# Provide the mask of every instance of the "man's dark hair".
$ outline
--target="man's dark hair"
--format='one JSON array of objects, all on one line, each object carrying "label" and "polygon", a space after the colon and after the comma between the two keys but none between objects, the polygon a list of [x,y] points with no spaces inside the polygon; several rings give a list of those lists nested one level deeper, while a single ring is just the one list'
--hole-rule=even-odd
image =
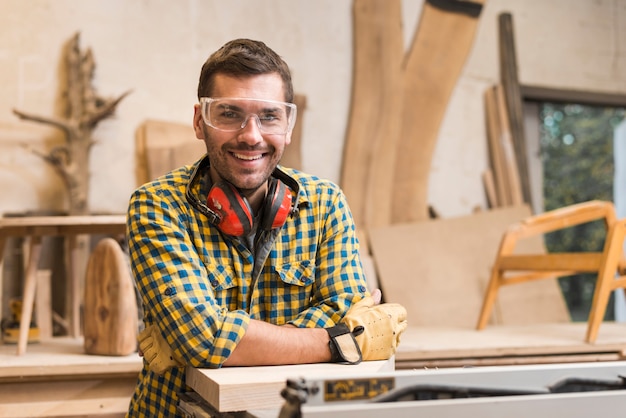
[{"label": "man's dark hair", "polygon": [[293,87],[289,67],[279,55],[262,42],[248,39],[236,39],[228,42],[209,57],[202,67],[198,87],[198,98],[212,95],[215,74],[222,74],[237,77],[244,77],[263,74],[276,73],[282,77],[285,95],[285,102],[293,103]]}]

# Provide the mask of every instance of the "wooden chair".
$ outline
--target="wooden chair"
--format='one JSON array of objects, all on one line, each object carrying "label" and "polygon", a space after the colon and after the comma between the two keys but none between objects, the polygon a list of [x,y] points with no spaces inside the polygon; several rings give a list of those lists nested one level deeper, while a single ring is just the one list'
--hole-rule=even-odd
[{"label": "wooden chair", "polygon": [[[552,278],[590,272],[598,273],[589,317],[585,341],[593,344],[597,337],[599,327],[603,319],[611,292],[622,287],[626,291],[626,265],[623,248],[626,231],[626,219],[617,219],[613,203],[601,201],[587,201],[529,217],[509,227],[504,234],[492,269],[491,278],[484,299],[477,325],[478,330],[484,329],[492,311],[498,291],[501,286],[548,278]],[[600,219],[604,220],[607,232],[602,252],[588,252],[533,254],[514,254],[516,243],[522,239],[586,223]]]}]

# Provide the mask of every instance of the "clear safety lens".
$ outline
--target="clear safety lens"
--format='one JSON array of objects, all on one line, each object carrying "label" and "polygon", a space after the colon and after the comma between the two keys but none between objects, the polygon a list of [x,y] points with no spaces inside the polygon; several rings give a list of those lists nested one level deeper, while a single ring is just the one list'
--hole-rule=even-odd
[{"label": "clear safety lens", "polygon": [[295,104],[269,100],[242,98],[217,98],[201,97],[200,101],[204,122],[213,128],[222,131],[233,132],[245,128],[251,117],[255,119],[258,127],[262,133],[283,135],[291,131],[295,123],[297,110]]}]

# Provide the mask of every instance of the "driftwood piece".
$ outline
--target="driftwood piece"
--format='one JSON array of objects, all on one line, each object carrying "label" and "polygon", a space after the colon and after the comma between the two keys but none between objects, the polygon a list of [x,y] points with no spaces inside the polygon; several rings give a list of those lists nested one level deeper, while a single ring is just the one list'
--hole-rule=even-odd
[{"label": "driftwood piece", "polygon": [[130,90],[113,99],[109,99],[98,96],[91,82],[95,71],[95,63],[91,49],[83,53],[80,48],[78,32],[68,42],[65,53],[67,88],[64,94],[67,111],[63,118],[47,117],[32,114],[13,109],[13,113],[24,120],[50,125],[61,130],[65,137],[65,144],[53,148],[48,154],[33,150],[33,152],[52,165],[62,178],[68,190],[69,208],[69,215],[81,215],[88,214],[89,164],[89,151],[94,143],[93,132],[99,122],[111,116],[122,99],[128,95]]}]

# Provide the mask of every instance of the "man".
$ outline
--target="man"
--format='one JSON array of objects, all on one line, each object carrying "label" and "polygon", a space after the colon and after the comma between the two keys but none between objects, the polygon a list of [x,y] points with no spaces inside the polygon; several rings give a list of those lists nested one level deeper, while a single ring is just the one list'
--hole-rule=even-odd
[{"label": "man", "polygon": [[205,142],[208,154],[195,164],[178,169],[137,189],[131,197],[128,215],[128,233],[131,267],[143,304],[146,329],[140,336],[140,349],[145,361],[130,407],[129,416],[174,416],[179,394],[185,391],[185,366],[208,367],[294,364],[339,361],[348,363],[387,358],[393,354],[406,324],[406,310],[397,304],[377,304],[378,294],[369,295],[363,274],[353,220],[343,193],[334,183],[277,165],[290,139],[296,116],[290,70],[277,54],[261,42],[243,39],[231,41],[209,57],[201,72],[193,121],[196,137]]}]

